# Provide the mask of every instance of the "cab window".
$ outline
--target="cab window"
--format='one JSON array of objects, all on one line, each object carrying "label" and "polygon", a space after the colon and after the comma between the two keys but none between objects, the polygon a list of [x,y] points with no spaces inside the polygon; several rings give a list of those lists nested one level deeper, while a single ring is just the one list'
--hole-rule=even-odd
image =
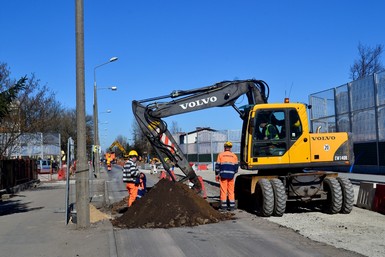
[{"label": "cab window", "polygon": [[303,131],[302,125],[298,114],[296,110],[290,110],[289,115],[290,133],[290,138],[291,140],[295,140],[299,138],[302,135]]},{"label": "cab window", "polygon": [[281,156],[286,152],[287,148],[285,138],[286,138],[285,125],[285,114],[284,110],[260,110],[256,115],[254,127],[253,138],[253,157],[264,156]]}]

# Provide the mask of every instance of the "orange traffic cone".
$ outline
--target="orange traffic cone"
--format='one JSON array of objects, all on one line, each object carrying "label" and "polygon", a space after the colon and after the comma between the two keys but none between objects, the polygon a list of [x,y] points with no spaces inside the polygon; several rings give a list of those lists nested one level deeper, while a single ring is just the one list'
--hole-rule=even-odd
[{"label": "orange traffic cone", "polygon": [[201,176],[198,176],[198,179],[201,185],[202,190],[201,193],[202,197],[205,199],[207,198],[207,194],[205,188],[203,180]]},{"label": "orange traffic cone", "polygon": [[66,178],[64,169],[62,167],[58,172],[58,180],[64,180]]},{"label": "orange traffic cone", "polygon": [[161,170],[160,174],[159,179],[166,179],[166,172],[163,170]]}]

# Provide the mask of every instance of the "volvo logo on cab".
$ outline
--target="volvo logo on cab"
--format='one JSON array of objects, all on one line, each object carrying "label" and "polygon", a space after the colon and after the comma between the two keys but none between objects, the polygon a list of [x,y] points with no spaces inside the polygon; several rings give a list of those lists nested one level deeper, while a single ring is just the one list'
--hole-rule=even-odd
[{"label": "volvo logo on cab", "polygon": [[337,138],[334,136],[312,136],[312,138],[311,136],[312,140],[318,140],[322,141],[327,140],[334,140]]},{"label": "volvo logo on cab", "polygon": [[213,103],[217,101],[217,97],[216,96],[213,96],[209,97],[186,103],[181,104],[179,105],[182,109],[186,110],[188,108],[196,108],[194,107],[205,105],[209,103]]}]

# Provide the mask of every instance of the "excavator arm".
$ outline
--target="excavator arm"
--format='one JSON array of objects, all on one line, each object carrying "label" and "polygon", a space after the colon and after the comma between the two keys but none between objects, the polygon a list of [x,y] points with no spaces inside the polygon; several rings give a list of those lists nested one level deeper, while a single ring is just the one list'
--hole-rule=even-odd
[{"label": "excavator arm", "polygon": [[120,143],[119,141],[115,140],[111,145],[109,148],[110,152],[111,150],[112,152],[114,147],[118,147],[118,148],[122,153],[125,156],[123,157],[128,157],[128,156],[125,149],[124,148]]},{"label": "excavator arm", "polygon": [[[132,109],[139,126],[154,148],[166,170],[169,172],[170,167],[164,160],[167,156],[186,176],[183,180],[189,179],[198,191],[200,188],[200,183],[195,173],[184,154],[169,131],[166,123],[161,119],[170,116],[216,107],[221,107],[232,106],[239,114],[243,121],[247,120],[248,115],[234,104],[240,96],[246,95],[250,106],[257,104],[267,103],[269,92],[269,87],[263,80],[236,80],[234,81],[225,81],[209,86],[191,90],[186,90],[174,91],[168,95],[136,101],[132,101]],[[163,100],[168,99],[168,101]]]}]

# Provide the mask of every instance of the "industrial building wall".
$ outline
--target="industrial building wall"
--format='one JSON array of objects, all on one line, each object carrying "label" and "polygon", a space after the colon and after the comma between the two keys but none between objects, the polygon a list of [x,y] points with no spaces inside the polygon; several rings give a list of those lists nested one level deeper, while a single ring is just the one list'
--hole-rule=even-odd
[{"label": "industrial building wall", "polygon": [[[181,149],[184,154],[185,154],[189,161],[201,163],[209,163],[215,161],[218,154],[224,150],[223,146],[226,141],[231,141],[233,144],[232,151],[239,155],[240,151],[241,137],[241,130],[218,130],[214,131],[206,130],[195,132],[193,136],[195,138],[193,142],[188,141],[188,143],[185,142],[181,143],[180,140],[178,142]],[[184,135],[184,133],[179,133],[179,136],[174,134],[173,138],[178,138]]]},{"label": "industrial building wall", "polygon": [[356,165],[385,166],[385,154],[384,150],[385,138],[385,71],[359,80],[353,81],[335,88],[312,94],[309,97],[309,102],[312,106],[310,113],[311,130],[315,131],[321,126],[321,131],[330,132],[340,131],[351,132],[353,137]]}]

